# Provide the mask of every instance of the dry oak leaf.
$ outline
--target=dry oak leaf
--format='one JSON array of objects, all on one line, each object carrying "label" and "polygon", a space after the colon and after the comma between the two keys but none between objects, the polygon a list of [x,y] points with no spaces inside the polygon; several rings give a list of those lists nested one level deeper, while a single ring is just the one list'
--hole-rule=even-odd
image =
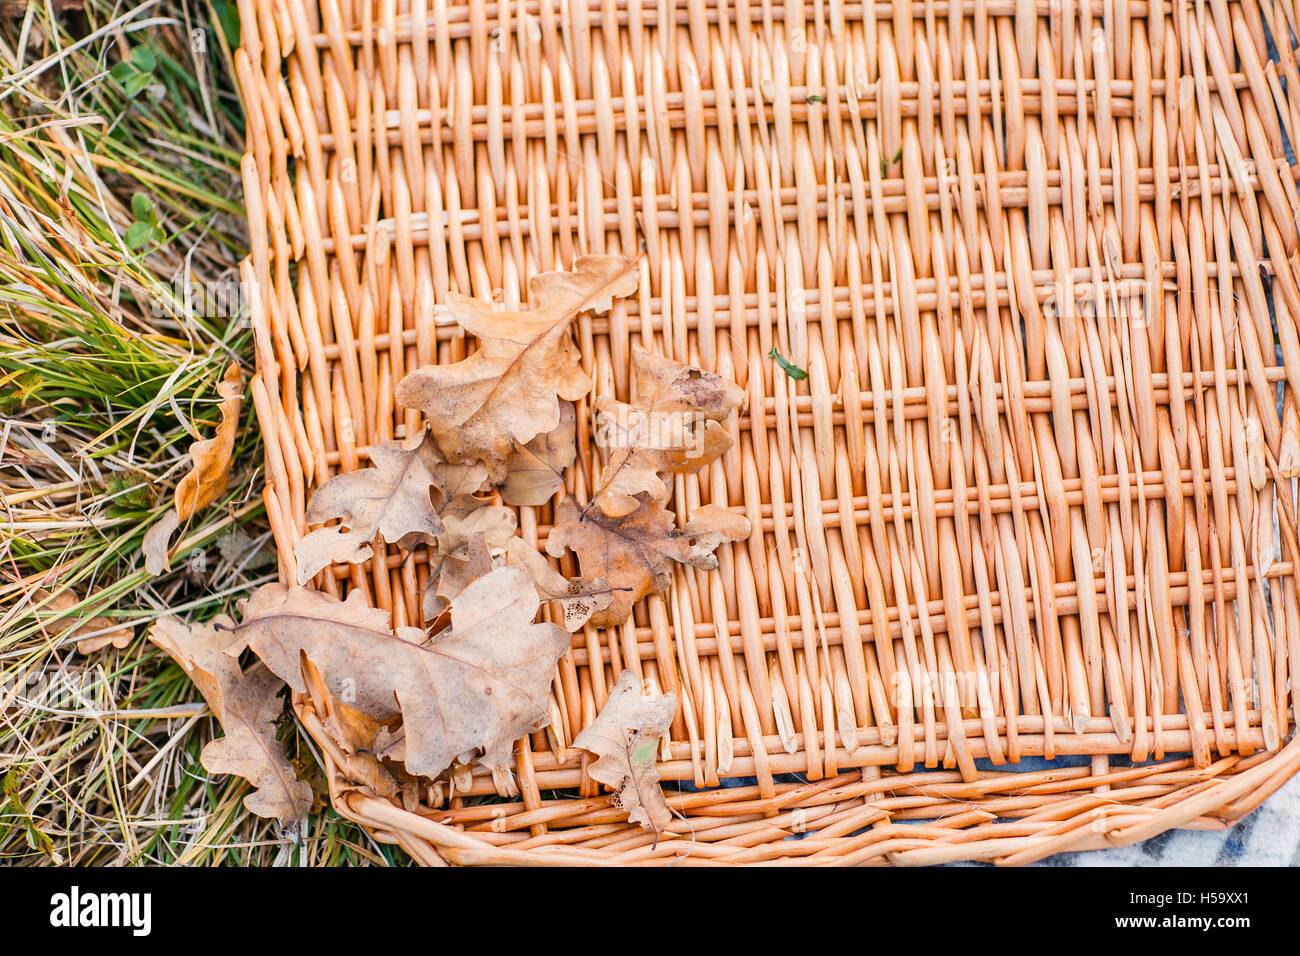
[{"label": "dry oak leaf", "polygon": [[515,537],[510,540],[507,552],[507,564],[525,570],[532,579],[542,601],[556,601],[560,606],[565,629],[570,632],[578,631],[592,616],[608,607],[613,599],[613,593],[604,579],[589,579],[584,577],[567,579],[538,552],[521,538]]},{"label": "dry oak leaf", "polygon": [[486,469],[478,465],[448,464],[443,458],[427,429],[408,441],[384,441],[369,447],[370,468],[336,476],[323,484],[312,496],[305,515],[309,524],[319,524],[337,518],[343,523],[311,531],[295,545],[299,584],[304,584],[334,562],[360,563],[373,556],[372,543],[377,533],[388,543],[399,543],[409,548],[421,541],[430,542],[445,531],[440,510],[477,492],[486,477]]},{"label": "dry oak leaf", "polygon": [[495,565],[494,558],[502,556],[517,527],[517,515],[512,509],[502,506],[485,504],[481,499],[468,495],[460,495],[448,502],[440,515],[444,530],[437,536],[436,545],[429,555],[433,575],[425,591],[422,606],[423,622],[427,627],[446,608],[449,601],[473,580],[491,570]]},{"label": "dry oak leaf", "polygon": [[479,532],[472,536],[463,550],[463,554],[442,554],[431,568],[431,576],[425,590],[422,605],[423,622],[428,627],[449,604],[451,600],[462,592],[469,584],[493,570],[494,562],[485,533]]},{"label": "dry oak leaf", "polygon": [[668,731],[676,706],[675,694],[671,692],[660,696],[643,697],[635,673],[624,669],[609,695],[608,699],[593,723],[578,734],[572,746],[593,753],[598,759],[586,768],[590,777],[614,789],[613,801],[616,806],[628,812],[630,821],[658,833],[671,821],[671,813],[664,798],[655,764],[661,737]]},{"label": "dry oak leaf", "polygon": [[443,308],[460,326],[480,339],[480,349],[458,364],[425,366],[401,379],[395,390],[396,403],[425,412],[440,446],[452,461],[484,461],[493,484],[504,481],[512,450],[561,426],[561,400],[574,401],[586,395],[591,385],[569,331],[570,322],[584,311],[607,312],[614,298],[630,295],[638,285],[634,264],[621,256],[594,255],[577,259],[571,272],[553,271],[535,276],[530,283],[531,298],[538,306],[530,311],[502,310],[489,303],[452,292]]},{"label": "dry oak leaf", "polygon": [[507,472],[501,490],[503,500],[508,504],[518,506],[540,506],[549,501],[564,485],[563,472],[576,460],[576,417],[574,405],[567,401],[561,403],[560,424],[556,429],[537,436],[531,441],[515,449],[507,464]]},{"label": "dry oak leaf", "polygon": [[142,542],[142,552],[145,558],[146,572],[152,576],[156,576],[170,569],[169,558],[169,542],[171,536],[179,526],[180,520],[175,508],[170,508],[146,530]]},{"label": "dry oak leaf", "polygon": [[[61,636],[73,628],[71,636],[77,639],[77,651],[85,656],[110,645],[119,650],[128,646],[134,637],[134,628],[118,619],[101,616],[79,623],[72,615],[50,621],[48,629],[52,636]],[[38,607],[36,614],[42,619],[51,619],[71,610],[81,599],[69,588],[52,595],[46,589],[38,589],[33,595],[33,601]]]},{"label": "dry oak leaf", "polygon": [[242,402],[243,384],[242,372],[236,363],[230,363],[216,389],[222,398],[220,407],[221,419],[215,438],[195,441],[190,446],[189,452],[193,463],[191,470],[182,477],[174,492],[174,506],[148,528],[143,538],[142,547],[147,573],[155,576],[169,569],[169,540],[176,529],[196,512],[210,504],[225,491]]},{"label": "dry oak leaf", "polygon": [[227,368],[217,390],[222,399],[220,406],[221,419],[215,438],[196,441],[190,445],[189,451],[194,466],[181,480],[175,489],[174,500],[175,509],[180,522],[185,522],[196,512],[209,505],[225,491],[242,402],[243,376],[239,366],[232,362]]},{"label": "dry oak leaf", "polygon": [[451,502],[441,515],[444,530],[437,536],[437,549],[444,555],[462,554],[475,536],[482,535],[489,551],[493,556],[503,554],[517,527],[517,514],[511,509],[503,506],[486,504],[479,499],[468,496],[463,496]]},{"label": "dry oak leaf", "polygon": [[254,814],[290,823],[302,817],[313,805],[313,791],[308,783],[299,779],[275,735],[275,722],[283,711],[283,703],[278,695],[285,682],[258,664],[246,671],[225,651],[233,638],[230,619],[221,615],[208,625],[189,627],[174,618],[161,618],[150,630],[148,638],[180,665],[205,699],[226,735],[205,745],[200,755],[201,765],[211,773],[228,773],[245,777],[255,789],[244,798],[244,806]]},{"label": "dry oak leaf", "polygon": [[318,670],[304,655],[300,661],[308,700],[318,716],[322,725],[342,752],[336,756],[345,777],[350,781],[367,787],[381,797],[392,798],[399,793],[400,787],[395,777],[374,752],[376,737],[386,729],[384,723],[368,716],[334,697],[323,684]]},{"label": "dry oak leaf", "polygon": [[507,778],[515,740],[546,725],[549,719],[548,694],[556,664],[570,644],[569,634],[554,625],[534,623],[540,602],[529,576],[515,568],[500,568],[474,581],[450,603],[450,625],[424,644],[425,634],[419,628],[390,629],[387,612],[367,606],[363,592],[354,589],[345,601],[305,588],[266,584],[245,601],[236,644],[227,651],[236,655],[245,644],[299,693],[305,690],[298,656],[303,653],[316,666],[329,693],[370,717],[383,720],[401,712],[407,771],[416,776],[436,777],[460,755],[479,752],[478,763]]},{"label": "dry oak leaf", "polygon": [[596,443],[610,456],[601,476],[601,488],[596,497],[597,505],[609,516],[620,517],[634,512],[639,504],[638,494],[647,494],[651,500],[664,500],[669,492],[662,478],[669,473],[694,473],[730,449],[733,439],[720,422],[742,403],[745,392],[733,382],[712,373],[634,347],[632,357],[631,404],[606,399],[596,404]]},{"label": "dry oak leaf", "polygon": [[583,574],[605,579],[613,590],[610,606],[592,616],[590,623],[597,628],[619,626],[628,618],[636,601],[671,584],[671,562],[678,561],[707,571],[717,568],[717,558],[712,552],[723,542],[744,540],[750,534],[749,520],[712,504],[698,509],[685,527],[677,529],[673,514],[655,502],[644,502],[630,515],[610,518],[595,507],[580,509],[570,497],[556,506],[555,525],[547,539],[547,552],[556,558],[562,556],[566,547],[577,552]]}]

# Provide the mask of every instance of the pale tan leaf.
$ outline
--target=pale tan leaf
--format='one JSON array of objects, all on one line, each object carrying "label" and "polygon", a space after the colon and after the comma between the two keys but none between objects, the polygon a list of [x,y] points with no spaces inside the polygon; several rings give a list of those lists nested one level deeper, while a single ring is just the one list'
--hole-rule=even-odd
[{"label": "pale tan leaf", "polygon": [[426,635],[419,628],[390,629],[387,612],[367,606],[362,592],[354,589],[343,602],[320,592],[274,584],[263,586],[245,602],[236,648],[245,644],[297,691],[305,690],[298,656],[304,653],[314,663],[331,695],[348,701],[362,713],[382,721],[401,712],[407,771],[416,776],[436,777],[461,754],[476,753],[480,764],[496,773],[508,773],[514,740],[543,727],[549,718],[547,696],[556,663],[569,645],[569,636],[555,625],[534,623],[540,601],[529,577],[516,568],[500,568],[474,581],[450,603],[450,626],[422,645]]},{"label": "pale tan leaf", "polygon": [[584,578],[567,579],[548,562],[542,555],[520,538],[516,537],[510,540],[507,555],[507,565],[521,568],[530,575],[543,601],[554,601],[560,605],[565,629],[572,633],[579,630],[594,614],[607,608],[614,598],[606,580]]},{"label": "pale tan leaf", "polygon": [[52,595],[46,589],[38,589],[33,595],[33,603],[39,605],[36,616],[49,621],[48,630],[51,636],[60,637],[68,634],[77,640],[77,651],[86,656],[110,645],[117,649],[123,649],[129,645],[135,634],[131,625],[107,616],[100,616],[78,623],[75,616],[59,617],[81,603],[79,598],[70,587]]},{"label": "pale tan leaf", "polygon": [[494,567],[493,559],[486,535],[482,532],[477,532],[465,546],[463,554],[449,554],[444,557],[439,573],[438,593],[448,602],[460,594],[474,581],[492,571]]},{"label": "pale tan leaf", "polygon": [[675,560],[707,571],[718,567],[714,551],[722,542],[744,540],[751,531],[746,518],[713,505],[698,509],[685,528],[677,529],[673,515],[656,502],[644,502],[630,516],[608,517],[596,507],[580,509],[572,499],[565,499],[556,508],[555,526],[547,539],[547,551],[554,557],[562,556],[566,547],[577,552],[584,575],[605,579],[613,590],[611,605],[592,616],[590,623],[597,628],[618,626],[628,618],[635,602],[657,590],[665,590],[671,582],[671,565]]},{"label": "pale tan leaf", "polygon": [[657,501],[668,497],[664,476],[674,473],[694,473],[730,449],[733,438],[719,422],[740,405],[745,394],[736,384],[709,372],[634,347],[631,404],[608,400],[597,403],[595,439],[608,456],[595,499],[599,508],[611,517],[622,517],[637,510],[640,494]]},{"label": "pale tan leaf", "polygon": [[697,413],[710,420],[721,420],[740,405],[744,398],[744,391],[735,383],[714,373],[635,347],[632,356],[632,375],[631,396],[633,404],[662,413],[676,412]]},{"label": "pale tan leaf", "polygon": [[554,430],[537,436],[531,441],[515,449],[507,464],[507,472],[502,488],[502,498],[508,504],[518,506],[541,506],[564,487],[563,471],[572,465],[576,457],[576,420],[574,404],[566,401],[561,403],[560,425]]},{"label": "pale tan leaf", "polygon": [[651,501],[665,501],[670,490],[664,479],[670,474],[687,474],[696,472],[722,455],[732,446],[732,438],[717,421],[689,421],[676,414],[648,414],[631,406],[614,403],[602,403],[596,414],[606,425],[602,432],[606,440],[600,443],[610,456],[601,473],[600,488],[595,497],[598,507],[611,517],[622,517],[636,510],[643,494]]},{"label": "pale tan leaf", "polygon": [[471,538],[460,554],[437,555],[436,563],[431,566],[431,578],[425,590],[422,605],[423,620],[427,626],[446,608],[452,599],[458,595],[475,580],[493,570],[494,562],[485,534],[480,531]]},{"label": "pale tan leaf", "polygon": [[[83,655],[89,655],[111,645],[118,650],[125,649],[130,643],[134,635],[133,629],[129,627],[124,628],[118,627],[110,633],[83,638],[77,640],[77,652]],[[113,626],[113,619],[99,618],[90,623],[99,625],[93,628],[89,627],[80,628],[79,631],[89,631]]]},{"label": "pale tan leaf", "polygon": [[630,821],[658,833],[671,821],[671,815],[660,785],[656,762],[660,740],[670,727],[676,706],[675,694],[671,692],[660,696],[643,697],[639,683],[632,671],[624,669],[594,722],[578,735],[572,746],[592,753],[598,758],[586,768],[591,778],[613,789],[613,803],[628,812]]},{"label": "pale tan leaf", "polygon": [[422,619],[428,627],[447,606],[451,598],[460,593],[470,582],[491,570],[495,565],[494,558],[502,556],[516,528],[517,518],[514,511],[503,506],[487,505],[470,496],[461,496],[449,506],[442,516],[444,528],[430,552],[431,578],[422,602]]},{"label": "pale tan leaf", "polygon": [[172,534],[179,526],[180,520],[175,508],[171,508],[147,529],[143,537],[142,548],[147,572],[152,576],[156,576],[169,569],[169,541]]},{"label": "pale tan leaf", "polygon": [[285,682],[258,664],[244,672],[236,659],[225,652],[233,637],[230,620],[221,615],[208,625],[188,627],[174,618],[161,618],[150,630],[149,639],[176,661],[193,681],[221,725],[226,736],[208,743],[201,752],[200,763],[211,773],[235,774],[248,779],[254,789],[243,801],[250,813],[290,823],[302,817],[314,803],[310,784],[298,779],[283,749],[275,737],[275,721],[283,711],[283,703],[278,695]]},{"label": "pale tan leaf", "polygon": [[503,482],[512,450],[556,429],[561,425],[561,400],[575,401],[587,393],[591,385],[569,331],[571,321],[583,311],[607,312],[614,298],[629,295],[637,288],[635,265],[620,256],[579,257],[571,272],[556,271],[536,275],[529,284],[534,310],[519,312],[495,308],[493,304],[451,292],[443,309],[467,331],[481,339],[479,350],[455,364],[426,366],[404,377],[395,388],[396,403],[425,412],[440,446],[451,460],[485,462],[493,483]]},{"label": "pale tan leaf", "polygon": [[175,489],[174,504],[179,521],[187,521],[197,511],[206,507],[225,491],[242,402],[243,378],[239,365],[231,362],[216,389],[222,398],[220,408],[221,418],[215,438],[200,440],[192,443],[189,450],[193,463],[192,469],[181,480]]},{"label": "pale tan leaf", "polygon": [[489,552],[494,555],[503,554],[517,527],[517,516],[512,509],[497,505],[485,505],[477,499],[462,497],[442,514],[443,531],[437,536],[437,550],[446,555],[462,553],[476,535],[483,535]]},{"label": "pale tan leaf", "polygon": [[309,524],[319,524],[338,518],[342,523],[310,532],[295,545],[299,584],[304,584],[334,562],[359,563],[373,557],[372,542],[378,533],[386,543],[399,543],[409,549],[421,542],[430,543],[445,530],[439,509],[476,492],[484,482],[487,470],[477,465],[448,464],[441,455],[432,436],[426,430],[407,441],[379,442],[368,449],[372,467],[338,475],[323,484],[312,496],[305,515]]}]

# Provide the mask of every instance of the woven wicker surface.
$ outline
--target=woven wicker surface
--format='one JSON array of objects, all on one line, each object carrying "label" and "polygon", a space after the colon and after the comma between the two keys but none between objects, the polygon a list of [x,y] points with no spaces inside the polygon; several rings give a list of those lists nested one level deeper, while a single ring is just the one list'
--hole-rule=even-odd
[{"label": "woven wicker surface", "polygon": [[[364,467],[369,443],[414,434],[419,414],[393,404],[394,383],[422,364],[461,360],[475,341],[432,314],[450,289],[518,305],[532,276],[594,251],[639,256],[639,292],[574,329],[597,396],[626,398],[633,345],[719,372],[744,385],[748,403],[728,424],[736,445],[699,475],[677,476],[670,506],[683,521],[706,502],[748,515],[750,540],[720,548],[716,573],[683,569],[621,629],[579,632],[556,672],[551,727],[516,748],[521,797],[496,801],[490,775],[462,781],[446,806],[398,807],[342,776],[340,755],[306,701],[297,710],[328,760],[335,807],[427,862],[1027,862],[1053,853],[1132,842],[1176,826],[1221,827],[1252,809],[1300,767],[1291,666],[1300,656],[1293,476],[1300,467],[1300,291],[1294,257],[1299,199],[1286,152],[1300,126],[1294,42],[1299,5],[1265,1],[1176,3],[1003,0],[887,4],[594,0],[504,2],[245,0],[238,73],[249,115],[245,186],[253,243],[246,265],[260,365],[252,392],[266,443],[266,501],[287,582],[311,491],[331,475]],[[592,720],[621,668],[678,695],[678,712],[659,767],[678,819],[656,840],[611,806],[569,743]],[[418,624],[426,556],[382,547],[367,565],[333,567],[316,584],[338,595],[359,587],[398,624]],[[568,492],[585,501],[601,468],[584,401]],[[543,546],[553,517],[549,507],[519,509],[520,534]],[[1017,773],[1024,756],[1086,755],[1086,764]],[[808,375],[796,380],[767,355],[773,347]]]}]

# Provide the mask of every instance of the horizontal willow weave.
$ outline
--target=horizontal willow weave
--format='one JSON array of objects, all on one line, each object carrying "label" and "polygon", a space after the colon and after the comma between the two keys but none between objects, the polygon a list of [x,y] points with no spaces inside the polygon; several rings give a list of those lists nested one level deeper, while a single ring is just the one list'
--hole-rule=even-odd
[{"label": "horizontal willow weave", "polygon": [[[461,360],[475,344],[432,312],[452,289],[518,306],[531,276],[601,251],[639,257],[639,292],[574,329],[597,395],[625,398],[634,345],[731,376],[747,390],[730,453],[698,475],[677,476],[671,506],[682,520],[708,502],[746,514],[755,533],[721,549],[718,572],[678,568],[671,590],[641,603],[624,628],[577,633],[552,685],[552,726],[516,747],[520,797],[495,801],[491,776],[474,776],[444,806],[397,806],[342,776],[342,758],[307,700],[295,707],[326,757],[335,808],[427,863],[1025,863],[1057,852],[1138,841],[1174,826],[1223,827],[1248,812],[1300,767],[1293,668],[1300,657],[1294,476],[1300,469],[1300,357],[1296,171],[1286,157],[1300,127],[1294,0],[940,0],[890,3],[717,0],[241,0],[242,44],[235,61],[249,120],[244,182],[253,242],[245,267],[260,366],[252,391],[266,447],[266,503],[287,582],[313,487],[364,464],[370,443],[415,434],[420,415],[393,403],[394,383],[421,364]],[[677,818],[657,840],[613,807],[569,743],[593,718],[623,667],[680,701],[659,768]],[[316,585],[339,595],[358,588],[398,624],[418,624],[427,561],[381,546],[370,563],[323,572]],[[569,492],[584,500],[601,468],[584,405]],[[551,506],[519,509],[521,535],[543,547]],[[792,378],[768,355],[773,347],[808,376]]]}]

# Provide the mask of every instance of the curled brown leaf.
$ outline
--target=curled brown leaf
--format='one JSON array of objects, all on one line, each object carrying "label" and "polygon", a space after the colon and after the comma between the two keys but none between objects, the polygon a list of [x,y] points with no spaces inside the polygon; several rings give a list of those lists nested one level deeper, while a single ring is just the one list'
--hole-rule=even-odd
[{"label": "curled brown leaf", "polygon": [[424,594],[422,609],[423,620],[426,626],[432,623],[449,604],[452,599],[458,595],[475,580],[493,570],[494,562],[485,533],[479,532],[472,536],[460,553],[444,554],[437,552],[430,564],[431,576]]},{"label": "curled brown leaf", "polygon": [[642,494],[653,500],[665,500],[669,493],[663,477],[673,473],[694,473],[730,449],[733,439],[720,422],[739,406],[745,395],[738,385],[715,374],[635,348],[632,355],[633,379],[630,404],[607,400],[596,403],[596,442],[609,455],[595,500],[605,514],[618,518],[635,512]]},{"label": "curled brown leaf", "polygon": [[220,409],[221,419],[214,438],[195,441],[188,450],[193,461],[193,467],[181,480],[175,489],[174,504],[179,521],[184,523],[196,512],[206,507],[225,491],[242,402],[243,377],[239,365],[231,362],[216,389],[222,398]]},{"label": "curled brown leaf", "polygon": [[569,645],[569,636],[555,625],[534,623],[540,602],[529,576],[515,568],[499,568],[477,579],[450,602],[450,626],[428,640],[420,628],[390,628],[386,611],[368,607],[361,591],[353,590],[345,602],[306,588],[267,584],[246,599],[233,653],[246,644],[278,675],[300,692],[305,690],[298,657],[304,653],[317,668],[328,691],[370,717],[385,720],[401,712],[406,769],[414,776],[436,777],[462,754],[475,753],[479,763],[501,777],[508,777],[513,741],[544,726],[549,719],[547,695],[557,661]]},{"label": "curled brown leaf", "polygon": [[568,580],[548,562],[542,555],[520,538],[516,537],[511,539],[507,553],[507,564],[525,570],[532,579],[542,600],[555,602],[560,606],[563,625],[568,632],[578,631],[592,616],[608,607],[613,601],[613,591],[603,579],[576,578]]},{"label": "curled brown leaf", "polygon": [[640,683],[632,671],[624,669],[595,721],[581,732],[574,741],[574,747],[594,754],[598,758],[586,768],[593,779],[612,788],[614,804],[628,812],[630,821],[658,833],[671,821],[671,815],[660,785],[656,762],[660,740],[670,727],[676,706],[676,697],[672,692],[656,696],[642,697]]},{"label": "curled brown leaf", "polygon": [[[399,543],[409,548],[420,542],[431,543],[444,532],[443,511],[454,508],[458,518],[477,509],[477,503],[470,496],[482,486],[487,472],[482,466],[446,463],[430,434],[425,430],[410,440],[379,442],[368,449],[372,467],[335,476],[316,490],[309,503],[306,518],[313,525],[339,518],[341,523],[311,531],[295,545],[299,584],[303,584],[334,562],[359,563],[373,556],[372,542],[377,534],[387,543]],[[474,503],[466,508],[465,499]]]},{"label": "curled brown leaf", "polygon": [[397,403],[425,412],[440,447],[451,460],[484,462],[494,483],[504,481],[512,451],[561,425],[561,401],[575,401],[587,393],[591,383],[581,364],[581,356],[569,333],[570,322],[583,311],[606,312],[614,299],[636,291],[637,277],[633,264],[620,256],[595,255],[578,258],[572,271],[553,271],[534,276],[529,285],[535,308],[530,311],[500,310],[490,303],[451,292],[443,309],[466,330],[480,339],[480,348],[464,360],[450,365],[423,367],[401,379],[394,393]]},{"label": "curled brown leaf", "polygon": [[567,547],[577,552],[584,575],[605,579],[613,590],[610,606],[592,615],[590,623],[597,628],[618,626],[628,618],[635,602],[657,590],[665,590],[671,582],[671,565],[675,561],[708,571],[718,567],[714,550],[723,542],[743,540],[751,531],[746,518],[713,505],[698,509],[684,528],[676,528],[674,516],[656,502],[643,502],[632,514],[612,518],[593,506],[581,510],[572,499],[566,499],[556,506],[555,526],[547,539],[547,552],[560,558]]},{"label": "curled brown leaf", "polygon": [[193,681],[221,725],[226,736],[204,745],[199,761],[208,772],[236,774],[249,780],[254,789],[244,799],[245,808],[257,815],[291,823],[307,812],[314,800],[310,785],[298,778],[275,734],[275,722],[284,710],[279,694],[285,683],[260,665],[242,671],[236,658],[225,653],[232,639],[230,619],[221,615],[210,624],[190,627],[174,618],[161,618],[150,630],[149,639],[176,661]]},{"label": "curled brown leaf", "polygon": [[572,465],[576,457],[576,418],[573,403],[562,402],[560,425],[554,430],[537,436],[531,441],[515,449],[507,464],[507,471],[502,488],[502,498],[508,504],[518,506],[541,506],[564,487],[563,471]]}]

